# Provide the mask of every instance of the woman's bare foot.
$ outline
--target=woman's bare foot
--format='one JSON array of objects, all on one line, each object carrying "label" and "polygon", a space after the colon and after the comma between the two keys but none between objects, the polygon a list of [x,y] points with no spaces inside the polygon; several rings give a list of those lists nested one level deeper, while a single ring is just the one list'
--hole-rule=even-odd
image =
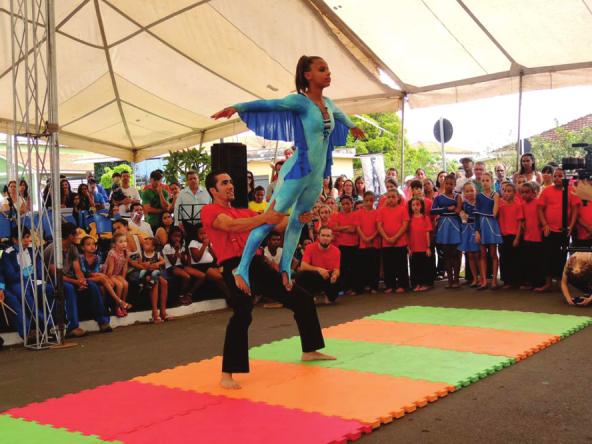
[{"label": "woman's bare foot", "polygon": [[232,374],[233,373],[224,373],[223,371],[220,382],[220,386],[225,389],[234,390],[240,389],[241,387],[238,383],[238,382],[233,379]]},{"label": "woman's bare foot", "polygon": [[314,352],[310,352],[302,353],[302,355],[301,360],[306,362],[310,361],[329,360],[336,360],[336,357],[325,354],[316,351]]},{"label": "woman's bare foot", "polygon": [[249,286],[242,276],[238,274],[234,274],[235,285],[243,292],[248,295],[251,296],[251,290]]},{"label": "woman's bare foot", "polygon": [[535,288],[534,291],[540,293],[549,292],[551,289],[551,284],[546,284],[541,287]]},{"label": "woman's bare foot", "polygon": [[289,292],[292,290],[293,286],[293,284],[288,275],[286,272],[282,272],[281,274],[282,278],[282,283],[286,290]]}]

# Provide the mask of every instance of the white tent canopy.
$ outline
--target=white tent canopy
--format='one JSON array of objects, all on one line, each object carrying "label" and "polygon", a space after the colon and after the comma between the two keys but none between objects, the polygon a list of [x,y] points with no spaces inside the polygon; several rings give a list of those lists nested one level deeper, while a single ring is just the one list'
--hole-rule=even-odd
[{"label": "white tent canopy", "polygon": [[[216,122],[207,116],[229,104],[261,98],[281,97],[293,91],[293,73],[299,55],[323,55],[333,71],[333,84],[327,92],[347,113],[396,111],[404,94],[412,106],[429,106],[517,92],[521,76],[523,89],[541,89],[592,83],[592,0],[246,0],[57,0],[56,7],[60,143],[136,161],[245,130],[240,121]],[[10,35],[10,0],[0,0],[0,131],[12,132],[12,69]],[[381,81],[381,71],[391,77],[397,85],[387,86]]]}]

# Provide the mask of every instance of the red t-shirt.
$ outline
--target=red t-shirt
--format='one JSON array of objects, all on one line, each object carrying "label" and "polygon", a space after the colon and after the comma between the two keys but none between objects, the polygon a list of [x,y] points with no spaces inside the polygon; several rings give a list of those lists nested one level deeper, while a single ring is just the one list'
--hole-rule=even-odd
[{"label": "red t-shirt", "polygon": [[[352,211],[348,213],[340,212],[332,215],[329,221],[329,225],[332,229],[336,226],[346,226],[351,225],[356,226],[357,222],[356,223],[357,216],[355,212]],[[358,246],[359,238],[357,232],[352,233],[344,232],[334,232],[335,238],[334,243],[338,246]]]},{"label": "red t-shirt", "polygon": [[225,214],[234,219],[258,216],[253,210],[227,207],[217,204],[208,204],[201,209],[201,217],[202,223],[210,240],[219,263],[231,258],[241,256],[248,237],[251,230],[240,232],[229,232],[217,229],[213,227],[213,223],[219,214]]},{"label": "red t-shirt", "polygon": [[580,206],[578,214],[577,231],[577,240],[585,240],[590,238],[590,232],[585,229],[582,223],[592,227],[592,202],[587,202],[589,204]]},{"label": "red t-shirt", "polygon": [[323,249],[318,242],[315,242],[306,246],[303,254],[302,261],[312,266],[319,267],[329,270],[339,269],[340,265],[340,250],[335,246],[331,244],[327,249]]},{"label": "red t-shirt", "polygon": [[412,253],[417,252],[426,252],[429,246],[426,234],[427,233],[432,231],[432,224],[430,218],[427,216],[423,215],[420,217],[410,216],[409,235],[409,248]]},{"label": "red t-shirt", "polygon": [[515,200],[511,203],[501,199],[499,201],[498,218],[500,229],[502,235],[516,235],[518,232],[520,221],[524,219],[523,206]]},{"label": "red t-shirt", "polygon": [[[399,232],[405,221],[409,221],[409,216],[407,206],[402,204],[399,204],[393,208],[389,207],[382,207],[378,212],[377,221],[382,223],[383,229],[388,236],[393,236]],[[382,239],[382,247],[400,247],[407,246],[408,243],[407,234],[405,233],[399,237],[397,241],[393,244],[388,243],[385,239]]]},{"label": "red t-shirt", "polygon": [[523,238],[525,241],[536,242],[542,242],[542,227],[541,227],[538,213],[539,199],[533,199],[532,201],[528,202],[523,201],[522,205],[524,220],[524,233]]},{"label": "red t-shirt", "polygon": [[[356,211],[357,221],[357,226],[359,226],[364,235],[369,236],[377,232],[377,221],[378,211],[373,209],[374,210],[369,210],[362,208]],[[380,235],[377,235],[370,243],[363,241],[360,237],[359,242],[359,246],[361,249],[370,248],[380,248]]]},{"label": "red t-shirt", "polygon": [[[385,206],[386,198],[387,198],[387,194],[385,193],[379,197],[378,206],[377,204],[377,209],[379,209]],[[400,199],[400,204],[406,204],[406,202],[407,200],[405,195],[398,191],[398,192]]]},{"label": "red t-shirt", "polygon": [[[563,190],[554,186],[549,186],[543,190],[539,198],[541,207],[544,207],[544,216],[552,232],[561,232],[562,226],[562,200]],[[581,204],[580,199],[573,195],[571,187],[568,187],[568,220],[570,216],[572,206]]]}]

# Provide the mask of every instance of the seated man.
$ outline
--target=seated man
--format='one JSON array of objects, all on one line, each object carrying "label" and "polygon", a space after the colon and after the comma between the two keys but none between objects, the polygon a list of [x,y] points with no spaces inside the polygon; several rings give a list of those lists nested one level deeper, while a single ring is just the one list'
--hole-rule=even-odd
[{"label": "seated man", "polygon": [[319,231],[319,237],[318,241],[310,244],[305,248],[299,272],[295,278],[299,285],[311,293],[318,292],[325,292],[325,304],[333,303],[337,299],[339,288],[338,282],[340,270],[340,250],[332,244],[333,236],[331,228],[327,227],[321,227]]},{"label": "seated man", "polygon": [[[588,252],[577,252],[569,257],[565,265],[561,282],[561,287],[563,295],[569,305],[586,306],[592,304],[592,253]],[[570,286],[574,287],[584,293],[584,296],[571,296]]]},{"label": "seated man", "polygon": [[[28,284],[25,296],[25,306],[22,305],[22,298],[20,274],[22,269],[25,283],[34,272],[32,259],[33,255],[31,246],[32,240],[30,230],[24,226],[22,233],[23,252],[19,252],[18,229],[14,227],[11,233],[12,246],[5,250],[0,260],[0,298],[10,309],[6,310],[11,325],[16,328],[22,339],[26,335],[35,337],[35,328],[43,330],[46,321],[43,308],[36,304],[33,289]],[[42,292],[42,262],[38,259],[35,265],[38,291]],[[49,302],[53,297],[53,289],[52,285],[46,285],[46,295]],[[40,325],[31,330],[32,319],[37,319]],[[26,326],[23,321],[23,309],[26,317]],[[53,324],[48,326],[53,327]]]},{"label": "seated man", "polygon": [[[78,250],[74,242],[77,227],[70,223],[63,223],[62,228],[63,280],[63,288],[67,322],[67,334],[76,337],[84,336],[85,332],[79,325],[78,298],[88,298],[92,314],[99,326],[101,332],[108,332],[112,331],[109,321],[109,317],[99,288],[97,284],[85,278],[81,269]],[[45,262],[51,274],[55,275],[54,251],[51,244],[46,247],[45,253]]]}]

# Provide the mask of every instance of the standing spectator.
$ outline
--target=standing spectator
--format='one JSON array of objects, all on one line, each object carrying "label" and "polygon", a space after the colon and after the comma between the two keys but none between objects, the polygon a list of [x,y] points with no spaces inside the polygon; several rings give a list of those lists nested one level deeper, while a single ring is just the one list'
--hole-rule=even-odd
[{"label": "standing spectator", "polygon": [[[543,236],[544,260],[543,267],[545,271],[545,284],[541,287],[534,289],[538,292],[544,292],[550,290],[553,278],[561,279],[566,258],[562,248],[563,243],[568,241],[562,233],[562,198],[563,188],[562,181],[565,176],[562,168],[555,168],[553,178],[554,182],[553,186],[545,188],[540,195],[539,203],[539,217],[543,230]],[[568,195],[568,237],[570,236],[576,223],[581,202],[579,198],[572,194],[572,190],[569,186]]]},{"label": "standing spectator", "polygon": [[415,170],[415,180],[418,180],[423,183],[423,182],[426,178],[427,177],[425,172],[423,169],[419,168]]},{"label": "standing spectator", "polygon": [[90,182],[93,181],[97,186],[96,188],[98,193],[101,195],[101,201],[108,201],[109,199],[108,193],[106,191],[100,184],[98,184],[92,172],[88,171],[86,173],[86,181],[89,186],[90,186]]},{"label": "standing spectator", "polygon": [[355,200],[359,201],[363,201],[366,190],[364,178],[360,176],[355,179],[354,186],[354,194]]},{"label": "standing spectator", "polygon": [[[472,157],[465,157],[460,159],[460,162],[462,165],[464,173],[461,177],[456,180],[456,186],[455,191],[458,193],[462,192],[464,184],[468,181],[475,181],[474,171],[473,173],[474,163]],[[438,189],[439,193],[443,193],[443,187],[442,190]],[[438,178],[439,178],[441,173],[439,173]],[[475,185],[477,188],[478,190],[478,185]]]},{"label": "standing spectator", "polygon": [[133,230],[137,230],[138,232],[142,233],[143,237],[154,237],[153,231],[151,227],[148,223],[143,220],[144,214],[144,207],[139,203],[133,203],[130,207],[131,213],[131,217],[128,222],[128,226]]},{"label": "standing spectator", "polygon": [[[525,175],[527,182],[535,182],[540,185],[542,182],[542,177],[541,173],[537,171],[536,166],[536,161],[534,155],[531,153],[526,153],[521,156],[520,161],[520,167],[519,171],[514,174],[514,177],[518,175],[518,174]],[[516,181],[513,177],[514,184]]]},{"label": "standing spectator", "polygon": [[360,275],[359,286],[360,291],[367,286],[372,294],[376,293],[378,289],[380,268],[380,237],[377,226],[378,211],[374,209],[375,196],[372,191],[365,191],[363,198],[363,205],[357,212],[357,223],[356,227],[359,237],[359,250],[358,252],[360,268],[359,273]]},{"label": "standing spectator", "polygon": [[440,171],[438,174],[434,185],[436,194],[442,194],[444,191],[444,182],[448,173],[445,171]]},{"label": "standing spectator", "polygon": [[343,182],[342,193],[340,198],[339,199],[339,204],[344,196],[350,197],[349,198],[354,202],[358,200],[354,198],[354,182],[349,179],[348,179]]},{"label": "standing spectator", "polygon": [[508,181],[508,179],[506,176],[506,168],[504,164],[500,163],[498,163],[495,167],[494,171],[495,171],[496,178],[494,186],[494,191],[499,194],[501,195],[502,193],[502,184]]},{"label": "standing spectator", "polygon": [[356,257],[359,241],[356,226],[356,215],[353,211],[353,203],[351,197],[342,195],[341,199],[342,211],[332,215],[329,221],[329,225],[336,234],[337,232],[336,244],[341,252],[341,265],[340,274],[342,277],[343,288],[349,294],[355,294],[354,288],[358,287],[357,280],[358,274]]},{"label": "standing spectator", "polygon": [[465,279],[470,282],[469,284],[471,288],[475,288],[479,286],[479,260],[480,246],[475,239],[475,218],[476,194],[476,189],[473,182],[466,182],[464,186],[462,195],[463,199],[460,215],[462,221],[461,242],[458,247],[461,252],[465,254]]},{"label": "standing spectator", "polygon": [[542,168],[541,173],[542,180],[541,185],[541,191],[548,187],[553,185],[553,177],[554,167],[550,165],[547,165]]},{"label": "standing spectator", "polygon": [[169,193],[164,188],[162,184],[162,174],[157,170],[150,173],[150,184],[144,192],[142,201],[146,215],[146,221],[151,225],[153,232],[160,226],[160,222],[162,215],[165,211],[171,211],[172,209],[168,201],[169,197]]},{"label": "standing spectator", "polygon": [[181,188],[178,182],[171,182],[169,185],[169,201],[171,208],[174,208],[178,197],[181,190]]},{"label": "standing spectator", "polygon": [[524,184],[519,191],[521,195],[524,219],[524,223],[523,238],[521,252],[521,290],[531,290],[539,287],[543,285],[542,261],[544,252],[542,238],[542,229],[539,214],[539,199],[537,199],[537,187],[535,183],[531,182]]},{"label": "standing spectator", "polygon": [[407,248],[408,242],[407,235],[407,231],[409,223],[409,214],[406,207],[396,189],[387,192],[384,206],[379,210],[377,218],[377,228],[382,238],[382,253],[384,273],[385,293],[390,293],[396,288],[396,293],[404,293],[409,286],[407,255]]},{"label": "standing spectator", "polygon": [[[438,193],[435,191],[434,184],[431,179],[427,178],[423,180],[423,193],[426,199],[430,199],[433,202],[434,199]],[[426,213],[429,214],[429,212]]]},{"label": "standing spectator", "polygon": [[419,197],[412,197],[408,204],[410,217],[409,228],[409,249],[410,255],[411,285],[414,292],[420,292],[425,291],[433,285],[434,276],[433,263],[431,259],[432,252],[431,245],[431,237],[432,227],[430,219],[426,214],[426,210],[425,201]]},{"label": "standing spectator", "polygon": [[396,181],[398,181],[398,172],[396,168],[392,167],[390,168],[388,168],[385,174],[386,179],[387,178],[391,178]]},{"label": "standing spectator", "polygon": [[127,171],[123,171],[121,174],[121,182],[120,189],[121,193],[116,193],[116,189],[113,190],[112,198],[114,202],[113,203],[120,206],[119,213],[122,217],[128,218],[131,217],[131,212],[130,208],[132,203],[141,203],[140,195],[136,187],[131,185],[131,174]]},{"label": "standing spectator", "polygon": [[[474,165],[474,181],[477,192],[480,193],[483,191],[482,180],[483,176],[486,171],[486,165],[485,163],[481,161],[477,161]],[[492,185],[492,190],[493,188],[493,183]]]},{"label": "standing spectator", "polygon": [[332,213],[331,209],[326,205],[321,205],[318,211],[318,220],[314,221],[312,231],[313,231],[312,235],[311,240],[318,240],[318,236],[321,228],[329,225],[329,221]]},{"label": "standing spectator", "polygon": [[332,230],[328,227],[322,227],[319,233],[319,240],[310,244],[305,247],[299,271],[295,277],[296,282],[310,293],[321,292],[325,294],[324,304],[334,303],[337,298],[339,290],[340,264],[340,250],[332,244],[333,237]]},{"label": "standing spectator", "polygon": [[[91,308],[92,314],[101,332],[108,332],[112,331],[109,321],[109,317],[104,304],[101,292],[97,284],[85,278],[81,270],[79,253],[74,241],[76,233],[76,227],[70,223],[64,223],[61,228],[62,234],[62,245],[63,261],[62,265],[63,275],[63,287],[65,302],[67,322],[67,333],[75,337],[85,336],[85,331],[79,327],[78,304],[78,299],[87,299]],[[51,244],[45,247],[44,256],[45,263],[51,274],[55,276],[54,248]]]},{"label": "standing spectator", "polygon": [[186,173],[186,185],[184,189],[180,191],[179,195],[175,203],[173,212],[176,226],[181,225],[185,233],[185,238],[187,242],[197,239],[197,228],[201,220],[201,210],[203,206],[211,202],[210,197],[206,191],[200,188],[199,183],[199,177],[197,171],[191,170]]},{"label": "standing spectator", "polygon": [[401,199],[405,200],[404,196],[402,195],[398,189],[398,185],[395,179],[388,177],[385,180],[385,184],[387,192],[380,196],[377,207],[379,209],[383,207],[386,201],[388,193],[391,191],[395,191],[399,195]]},{"label": "standing spectator", "polygon": [[26,205],[26,213],[30,212],[32,208],[31,203],[31,196],[30,196],[28,183],[23,179],[22,178],[19,182],[19,195],[24,201]]},{"label": "standing spectator", "polygon": [[261,214],[266,210],[268,203],[265,199],[265,189],[261,186],[256,186],[254,193],[254,199],[249,201],[248,208],[256,213]]}]

